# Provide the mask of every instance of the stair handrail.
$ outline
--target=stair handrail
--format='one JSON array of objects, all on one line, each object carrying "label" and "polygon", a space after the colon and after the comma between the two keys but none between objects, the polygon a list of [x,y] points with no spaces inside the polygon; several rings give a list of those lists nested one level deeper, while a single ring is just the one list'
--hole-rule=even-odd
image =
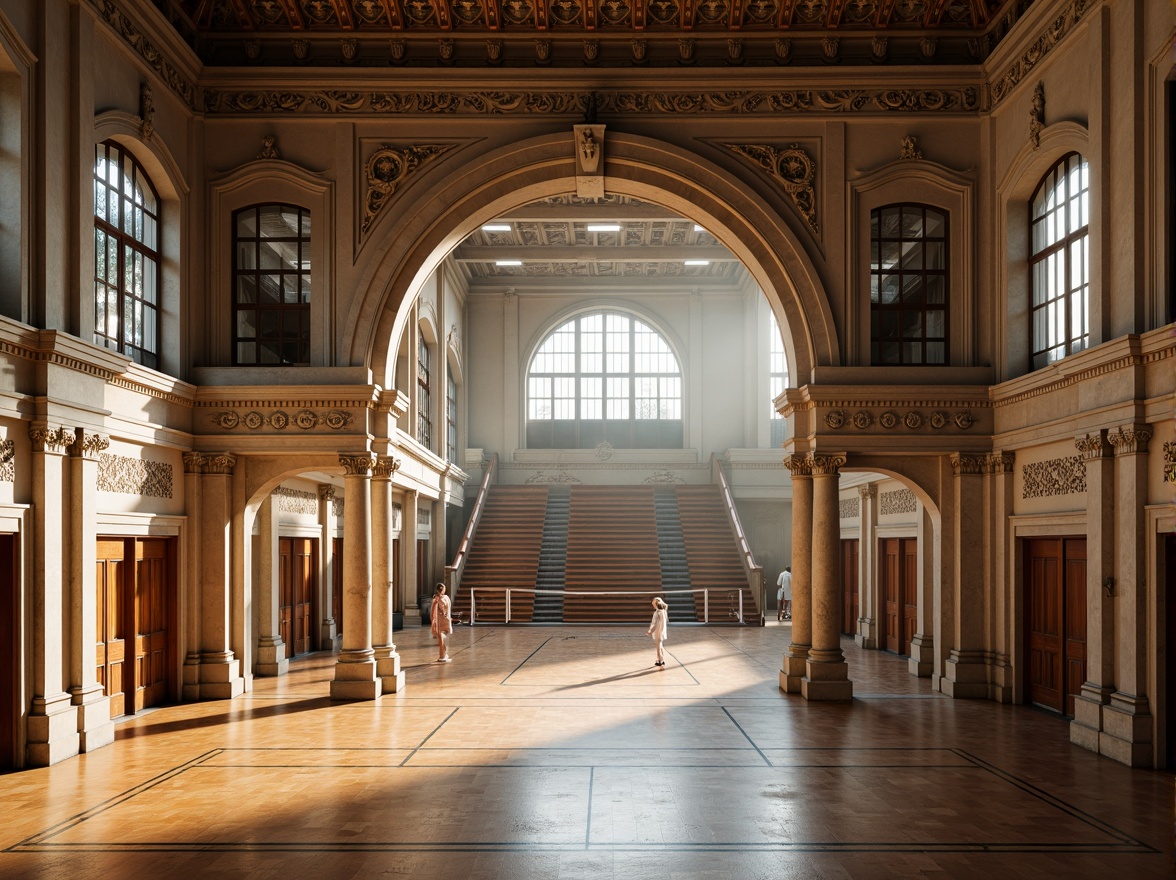
[{"label": "stair handrail", "polygon": [[484,510],[490,486],[495,482],[498,463],[498,453],[491,454],[483,475],[471,514],[454,558],[453,563],[445,566],[445,582],[449,595],[456,597],[465,565],[468,560],[469,549]]},{"label": "stair handrail", "polygon": [[749,589],[759,605],[759,624],[765,626],[766,614],[766,589],[763,568],[756,563],[753,552],[742,528],[730,488],[717,455],[712,452],[711,459],[713,480],[719,487],[726,511],[739,548],[742,562]]}]

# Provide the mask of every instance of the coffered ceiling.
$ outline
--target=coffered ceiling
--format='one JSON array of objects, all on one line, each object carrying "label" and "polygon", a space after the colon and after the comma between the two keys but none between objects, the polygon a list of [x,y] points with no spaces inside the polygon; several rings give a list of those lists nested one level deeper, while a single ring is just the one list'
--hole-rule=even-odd
[{"label": "coffered ceiling", "polygon": [[208,65],[320,65],[605,65],[875,64],[896,63],[976,64],[983,59],[1033,0],[153,0]]}]

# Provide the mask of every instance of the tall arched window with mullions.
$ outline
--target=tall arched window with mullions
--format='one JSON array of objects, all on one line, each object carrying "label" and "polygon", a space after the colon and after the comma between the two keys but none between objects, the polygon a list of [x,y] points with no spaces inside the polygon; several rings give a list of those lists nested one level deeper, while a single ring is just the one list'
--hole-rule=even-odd
[{"label": "tall arched window with mullions", "polygon": [[1087,161],[1078,153],[1070,153],[1062,158],[1043,178],[1033,196],[1030,209],[1031,239],[1030,273],[1031,277],[1031,346],[1032,368],[1038,369],[1090,345],[1089,300],[1090,296],[1089,241],[1089,169]]},{"label": "tall arched window with mullions", "polygon": [[234,245],[233,285],[234,293],[234,363],[238,365],[263,364],[308,364],[310,360],[311,294],[311,212],[301,207],[283,204],[261,204],[239,210],[233,213]]},{"label": "tall arched window with mullions", "polygon": [[96,343],[129,356],[138,363],[154,368],[158,366],[159,274],[159,200],[156,190],[139,163],[118,142],[108,141],[97,145],[94,169],[95,257],[95,305],[94,338]]},{"label": "tall arched window with mullions", "polygon": [[604,442],[619,448],[681,448],[683,443],[682,376],[678,360],[665,338],[653,328],[629,314],[603,311],[577,315],[553,331],[537,349],[527,374],[527,445],[531,448],[592,448]]}]

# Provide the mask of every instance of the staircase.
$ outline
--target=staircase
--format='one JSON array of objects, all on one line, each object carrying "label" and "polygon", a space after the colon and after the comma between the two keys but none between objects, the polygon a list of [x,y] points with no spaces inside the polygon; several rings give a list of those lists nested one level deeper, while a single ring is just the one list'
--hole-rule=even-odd
[{"label": "staircase", "polygon": [[[679,515],[692,584],[695,589],[709,589],[709,618],[712,623],[738,622],[740,593],[742,597],[744,621],[756,619],[756,599],[751,592],[719,487],[712,485],[700,486],[678,486],[676,492]],[[698,619],[702,619],[704,597],[698,592],[694,598]]]},{"label": "staircase", "polygon": [[563,622],[565,578],[570,500],[569,490],[562,487],[551,487],[548,492],[546,509],[535,588],[539,590],[554,590],[560,593],[535,593],[532,623],[559,623]]},{"label": "staircase", "polygon": [[671,591],[691,589],[691,579],[684,540],[681,527],[676,493],[671,490],[659,490],[654,492],[654,502],[662,585],[668,607],[669,621],[674,622],[695,622],[700,619],[697,615],[694,601],[689,593],[677,593]]}]

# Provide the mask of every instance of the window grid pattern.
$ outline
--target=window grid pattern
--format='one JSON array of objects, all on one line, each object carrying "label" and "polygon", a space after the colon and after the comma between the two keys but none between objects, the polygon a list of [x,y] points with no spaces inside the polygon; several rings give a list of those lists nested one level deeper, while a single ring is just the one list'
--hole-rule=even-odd
[{"label": "window grid pattern", "polygon": [[553,331],[536,351],[527,378],[528,445],[534,447],[591,447],[604,440],[619,446],[642,447],[681,446],[682,380],[677,358],[659,332],[627,314],[600,312],[580,315]]},{"label": "window grid pattern", "polygon": [[927,365],[946,364],[948,360],[948,220],[945,213],[920,204],[895,204],[871,211],[871,363],[891,365]]},{"label": "window grid pattern", "polygon": [[94,338],[96,343],[127,355],[137,362],[153,368],[158,367],[159,271],[159,202],[157,194],[145,172],[135,159],[114,141],[97,144],[94,173],[95,259],[95,303]]},{"label": "window grid pattern", "polygon": [[418,338],[417,384],[417,440],[427,448],[432,448],[431,387],[431,363],[429,347],[423,335]]},{"label": "window grid pattern", "polygon": [[1088,347],[1090,343],[1089,314],[1090,277],[1089,264],[1089,165],[1078,152],[1064,157],[1045,175],[1033,197],[1030,210],[1031,342],[1032,369],[1037,369]]},{"label": "window grid pattern", "polygon": [[770,442],[773,447],[781,446],[786,438],[786,420],[775,408],[773,401],[783,393],[788,384],[787,363],[782,336],[775,314],[770,314],[769,339],[769,376]]},{"label": "window grid pattern", "polygon": [[446,443],[447,461],[456,462],[457,456],[457,385],[451,373],[447,376],[446,391],[446,409],[447,413],[446,430]]},{"label": "window grid pattern", "polygon": [[306,364],[310,363],[311,299],[311,215],[307,209],[283,204],[262,204],[239,210],[233,214],[234,242],[233,285],[234,293],[234,364]]}]

